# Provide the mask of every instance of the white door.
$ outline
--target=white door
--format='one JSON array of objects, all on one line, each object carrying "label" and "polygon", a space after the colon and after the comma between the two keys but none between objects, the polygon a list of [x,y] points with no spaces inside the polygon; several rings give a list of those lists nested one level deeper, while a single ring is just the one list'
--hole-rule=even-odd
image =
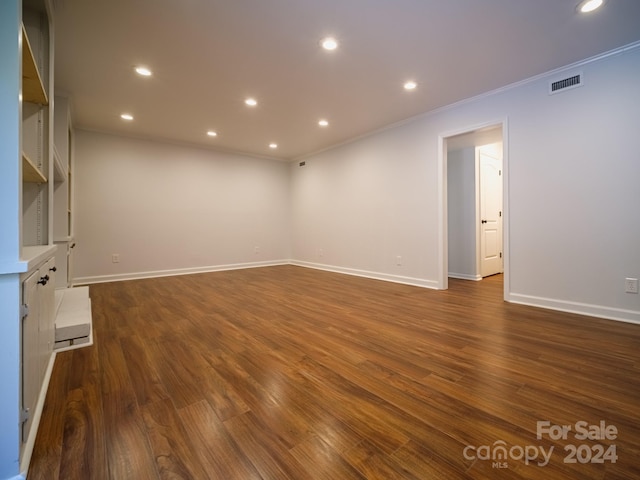
[{"label": "white door", "polygon": [[501,160],[479,149],[479,170],[480,214],[481,221],[480,228],[480,275],[484,277],[503,272],[503,262],[502,253],[503,247],[502,224],[502,164]]}]

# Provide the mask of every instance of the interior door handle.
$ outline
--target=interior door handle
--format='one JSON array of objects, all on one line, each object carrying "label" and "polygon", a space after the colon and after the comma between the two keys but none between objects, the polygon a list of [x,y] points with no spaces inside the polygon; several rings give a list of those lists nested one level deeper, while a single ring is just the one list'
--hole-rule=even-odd
[{"label": "interior door handle", "polygon": [[481,220],[482,225],[483,224],[486,224],[487,222],[487,220]]}]

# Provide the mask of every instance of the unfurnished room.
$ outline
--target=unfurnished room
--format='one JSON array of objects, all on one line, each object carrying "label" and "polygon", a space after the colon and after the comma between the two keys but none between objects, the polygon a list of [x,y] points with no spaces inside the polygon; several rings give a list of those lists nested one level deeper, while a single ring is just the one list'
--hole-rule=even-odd
[{"label": "unfurnished room", "polygon": [[640,479],[640,2],[636,0],[5,0],[0,3],[0,431],[0,480],[172,479],[219,480]]}]

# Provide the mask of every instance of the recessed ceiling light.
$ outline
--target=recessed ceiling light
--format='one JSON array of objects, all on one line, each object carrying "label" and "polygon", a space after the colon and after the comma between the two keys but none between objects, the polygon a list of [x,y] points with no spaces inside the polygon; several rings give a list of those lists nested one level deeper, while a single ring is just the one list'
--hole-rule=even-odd
[{"label": "recessed ceiling light", "polygon": [[404,85],[404,89],[409,91],[412,90],[416,89],[417,85],[418,84],[414,81],[407,81]]},{"label": "recessed ceiling light", "polygon": [[147,77],[152,75],[152,71],[147,68],[143,66],[139,66],[135,68],[136,73],[137,73],[142,76],[146,76]]},{"label": "recessed ceiling light", "polygon": [[269,148],[274,149],[275,149],[279,146],[275,143],[270,143],[269,146]]},{"label": "recessed ceiling light", "polygon": [[124,120],[131,121],[132,121],[134,117],[130,114],[126,113],[124,113],[119,116]]},{"label": "recessed ceiling light", "polygon": [[327,50],[331,51],[336,49],[338,45],[337,41],[335,38],[331,37],[325,37],[321,42],[322,47],[326,50]]},{"label": "recessed ceiling light", "polygon": [[327,120],[323,119],[318,122],[319,127],[320,126],[322,127],[326,127],[330,124],[329,123]]},{"label": "recessed ceiling light", "polygon": [[583,0],[577,7],[580,12],[584,13],[588,13],[593,11],[600,7],[604,2],[604,0]]},{"label": "recessed ceiling light", "polygon": [[245,104],[249,106],[255,106],[257,105],[257,101],[253,98],[248,98],[245,100]]},{"label": "recessed ceiling light", "polygon": [[208,132],[207,130],[207,135],[211,137],[216,137],[218,135],[217,132],[210,130]]}]

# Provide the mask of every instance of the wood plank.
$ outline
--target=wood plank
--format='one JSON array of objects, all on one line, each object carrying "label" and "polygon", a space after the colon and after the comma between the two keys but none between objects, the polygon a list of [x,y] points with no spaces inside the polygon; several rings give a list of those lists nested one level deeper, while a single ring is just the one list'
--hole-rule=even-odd
[{"label": "wood plank", "polygon": [[189,434],[185,431],[172,402],[168,398],[155,403],[147,404],[142,408],[143,415],[151,446],[156,461],[156,465],[160,478],[165,479],[182,478],[207,479],[207,475],[194,452],[194,447]]},{"label": "wood plank", "polygon": [[[556,479],[579,478],[594,480],[638,477],[640,449],[640,326],[503,303],[500,275],[477,282],[451,280],[449,291],[437,291],[291,266],[284,266],[91,285],[95,345],[57,358],[28,478],[141,478],[308,479],[312,478],[419,479]],[[599,464],[564,464],[564,446],[577,440],[536,439],[537,420],[573,425],[582,419],[596,425],[601,419],[619,428],[618,439],[599,442],[618,447],[618,462]],[[549,466],[526,465],[523,460],[509,460],[507,469],[496,468],[489,460],[464,458],[465,446],[492,445],[499,440],[509,445],[535,445],[555,449]],[[72,457],[84,459],[74,465]]]},{"label": "wood plank", "polygon": [[35,165],[23,151],[22,156],[22,178],[24,182],[31,183],[39,183],[37,184],[47,183],[47,179],[44,175]]},{"label": "wood plank", "polygon": [[208,473],[209,478],[216,478],[232,480],[258,480],[262,478],[256,469],[240,448],[229,435],[223,424],[206,401],[201,401],[185,407],[179,410],[179,416],[192,437],[192,442],[195,453]]},{"label": "wood plank", "polygon": [[22,90],[23,100],[29,102],[44,105],[48,105],[48,100],[38,68],[35,62],[33,52],[25,29],[23,25],[22,30]]},{"label": "wood plank", "polygon": [[64,425],[63,448],[61,458],[60,479],[109,479],[107,461],[104,434],[104,426],[102,420],[102,408],[100,404],[100,399],[93,388],[79,388],[71,390],[68,394]]},{"label": "wood plank", "polygon": [[126,364],[127,371],[131,380],[135,393],[137,399],[138,405],[142,406],[151,403],[158,402],[169,397],[169,396],[156,370],[156,364],[152,362],[147,353],[148,348],[143,342],[138,335],[133,334],[121,338],[120,343]]},{"label": "wood plank", "polygon": [[354,479],[355,480],[362,480],[366,478],[328,445],[322,441],[320,437],[311,437],[297,445],[290,450],[295,459],[308,471],[313,473],[314,480]]},{"label": "wood plank", "polygon": [[51,377],[56,379],[55,383],[51,382],[47,393],[32,457],[29,474],[29,480],[58,480],[63,446],[64,424],[68,386],[68,380],[71,370],[71,361],[73,352],[57,353]]},{"label": "wood plank", "polygon": [[313,478],[314,470],[307,470],[299,463],[295,459],[285,445],[272,432],[265,428],[252,412],[234,417],[224,422],[225,429],[233,439],[242,449],[261,476],[266,479],[292,480],[296,479]]},{"label": "wood plank", "polygon": [[101,381],[105,428],[104,432],[106,443],[110,478],[134,478],[144,480],[157,480],[159,476],[155,465],[155,461],[150,445],[150,440],[145,427],[140,409],[137,403],[134,389],[127,371],[126,363],[118,339],[114,336],[105,334],[100,341]]}]

